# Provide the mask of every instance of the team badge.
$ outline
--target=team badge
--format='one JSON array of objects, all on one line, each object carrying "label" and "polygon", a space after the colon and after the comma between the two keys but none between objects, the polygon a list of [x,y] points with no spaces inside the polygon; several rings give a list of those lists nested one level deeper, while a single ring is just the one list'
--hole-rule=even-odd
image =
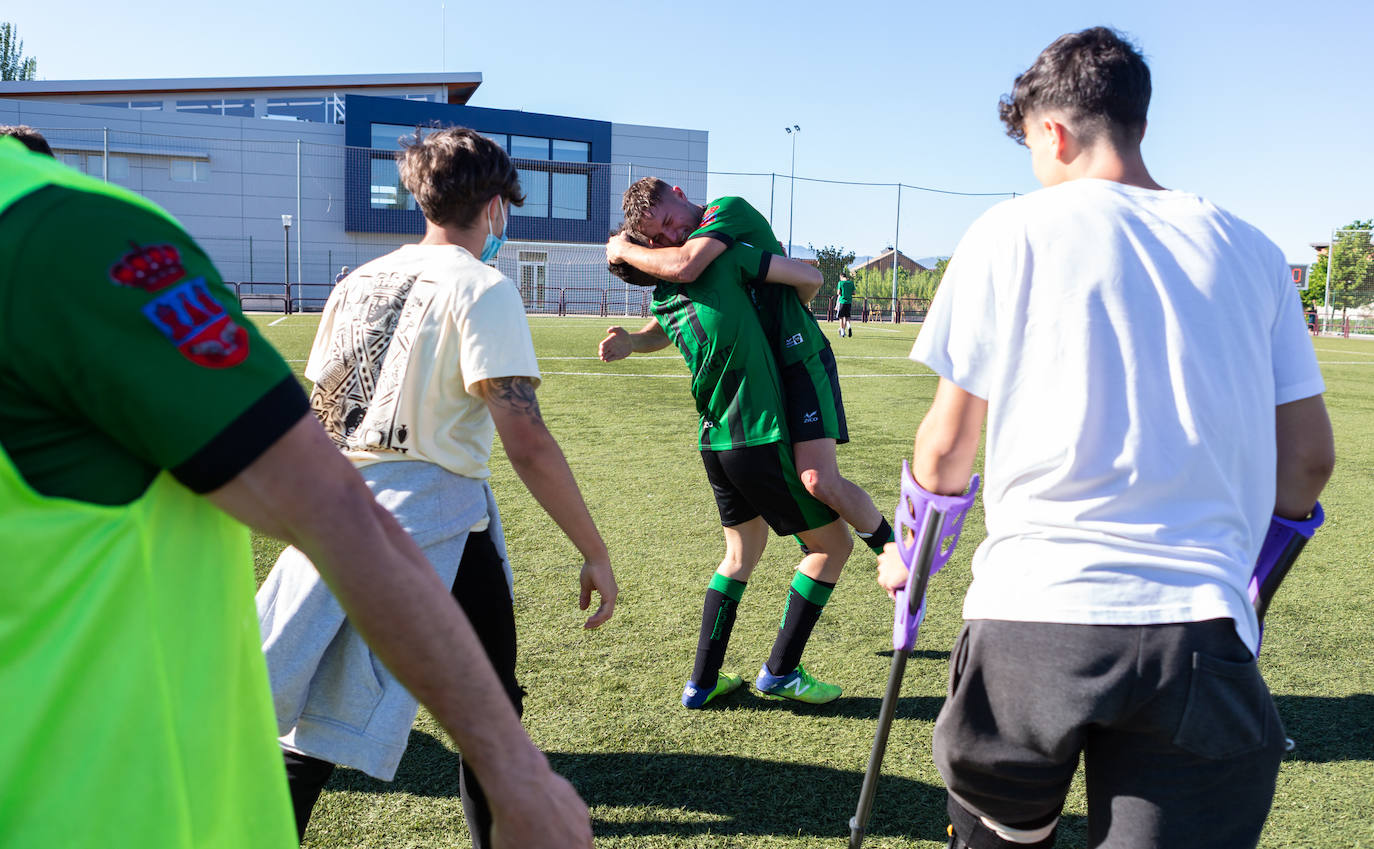
[{"label": "team badge", "polygon": [[177,249],[171,244],[152,245],[141,247],[134,243],[132,251],[124,255],[109,268],[109,276],[116,284],[149,292],[158,292],[185,277],[185,269]]},{"label": "team badge", "polygon": [[197,277],[161,294],[143,306],[142,311],[158,330],[176,345],[183,356],[200,366],[211,368],[228,368],[241,363],[249,354],[249,338],[245,330],[234,322],[225,309],[211,294],[204,278]]},{"label": "team badge", "polygon": [[704,213],[698,229],[706,227],[716,222],[720,209],[720,205],[713,205],[706,209]]}]

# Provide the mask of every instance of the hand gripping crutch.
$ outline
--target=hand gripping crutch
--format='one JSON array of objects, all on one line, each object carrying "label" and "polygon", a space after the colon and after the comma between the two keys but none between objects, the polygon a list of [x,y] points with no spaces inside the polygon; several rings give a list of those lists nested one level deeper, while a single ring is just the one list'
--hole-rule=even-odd
[{"label": "hand gripping crutch", "polygon": [[1248,587],[1249,598],[1255,609],[1263,635],[1263,621],[1271,601],[1308,540],[1324,522],[1324,511],[1318,501],[1309,518],[1302,520],[1291,520],[1274,515],[1254,567]]},{"label": "hand gripping crutch", "polygon": [[893,653],[889,679],[880,710],[878,724],[855,815],[850,821],[850,849],[859,849],[869,817],[909,652],[915,644],[920,625],[925,615],[925,595],[929,579],[947,563],[958,541],[963,522],[979,488],[979,476],[973,475],[966,494],[957,496],[939,496],[925,491],[912,477],[908,463],[903,461],[901,491],[895,519],[896,544],[908,572],[907,585],[896,594],[893,634]]}]

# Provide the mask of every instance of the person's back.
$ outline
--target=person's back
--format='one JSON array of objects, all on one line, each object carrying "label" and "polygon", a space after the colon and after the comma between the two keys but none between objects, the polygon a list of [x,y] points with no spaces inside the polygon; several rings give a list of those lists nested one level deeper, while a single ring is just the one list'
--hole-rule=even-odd
[{"label": "person's back", "polygon": [[[1102,622],[1114,605],[1141,606],[1148,596],[1162,623],[1192,608],[1235,619],[1247,644],[1257,635],[1245,587],[1274,502],[1274,417],[1276,390],[1281,401],[1321,390],[1299,375],[1276,387],[1283,361],[1299,359],[1294,335],[1274,332],[1290,326],[1299,309],[1280,250],[1254,228],[1195,195],[1089,179],[1066,182],[1001,205],[972,228],[959,251],[992,253],[989,263],[1022,272],[1000,275],[988,290],[986,320],[1003,356],[962,377],[974,394],[1011,387],[989,411],[986,498],[989,535],[975,562],[978,577],[966,602],[969,615],[1011,619],[1031,598],[1072,622]],[[1105,581],[1121,591],[1106,597],[1097,592]]]}]

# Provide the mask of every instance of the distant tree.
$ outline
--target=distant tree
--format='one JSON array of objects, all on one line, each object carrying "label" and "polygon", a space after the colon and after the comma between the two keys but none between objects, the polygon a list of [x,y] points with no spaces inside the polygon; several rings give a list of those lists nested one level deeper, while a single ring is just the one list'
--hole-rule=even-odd
[{"label": "distant tree", "polygon": [[838,281],[841,275],[855,259],[855,253],[836,246],[826,246],[818,249],[809,243],[808,247],[814,252],[818,269],[822,272],[823,283],[817,297],[823,303],[828,303],[829,299],[836,293]]},{"label": "distant tree", "polygon": [[36,76],[36,59],[32,57],[23,57],[23,41],[18,39],[16,26],[8,22],[0,22],[0,81],[32,80]]},{"label": "distant tree", "polygon": [[1343,317],[1346,310],[1374,303],[1374,243],[1370,242],[1374,234],[1374,219],[1362,221],[1357,220],[1335,232],[1332,244],[1309,270],[1309,285],[1303,293],[1304,305],[1326,307],[1328,272],[1330,268],[1330,308],[1341,311]]}]

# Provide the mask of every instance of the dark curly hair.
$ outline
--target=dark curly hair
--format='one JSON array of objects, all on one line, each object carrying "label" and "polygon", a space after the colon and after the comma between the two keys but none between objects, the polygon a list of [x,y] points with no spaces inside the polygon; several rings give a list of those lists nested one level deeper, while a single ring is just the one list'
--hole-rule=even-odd
[{"label": "dark curly hair", "polygon": [[[629,284],[642,287],[656,287],[663,281],[623,261],[608,263],[610,273]],[[612,235],[623,234],[631,243],[646,247],[652,246],[650,240],[630,227],[626,224],[622,224],[620,228]]]},{"label": "dark curly hair", "polygon": [[1092,144],[1103,131],[1109,133],[1114,141],[1136,141],[1144,129],[1151,93],[1150,71],[1139,51],[1120,32],[1104,27],[1096,27],[1079,32],[1063,35],[1042,51],[1030,68],[1016,78],[1011,94],[1003,95],[999,103],[999,114],[1009,137],[1024,145],[1026,120],[1044,108],[1066,109],[1074,130],[1085,144]]}]

